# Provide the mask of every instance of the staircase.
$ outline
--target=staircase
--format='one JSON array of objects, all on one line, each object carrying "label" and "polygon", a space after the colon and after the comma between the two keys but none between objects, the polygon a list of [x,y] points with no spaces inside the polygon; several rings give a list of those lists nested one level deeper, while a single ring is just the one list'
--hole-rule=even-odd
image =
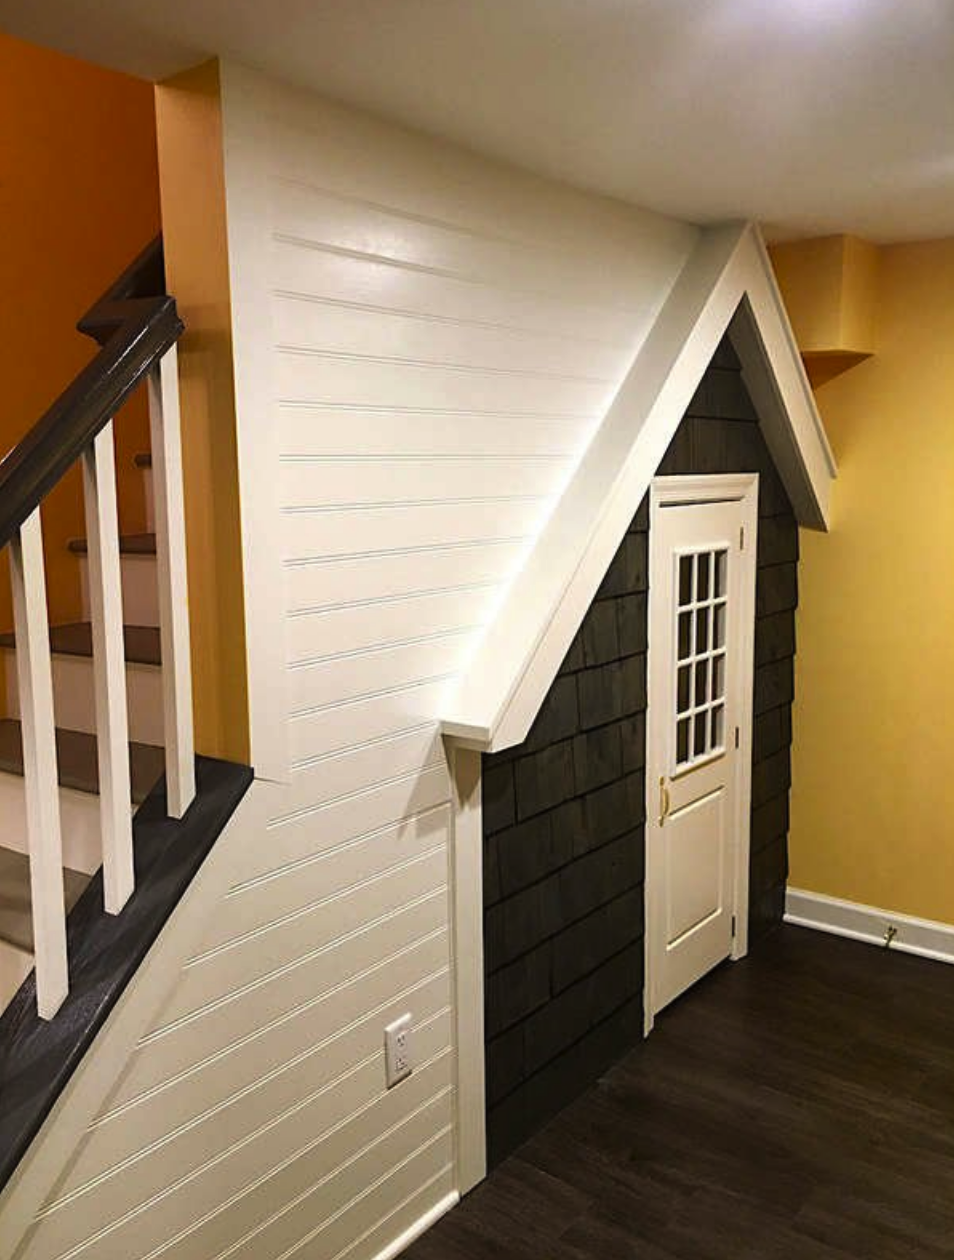
[{"label": "staircase", "polygon": [[[95,683],[88,541],[84,538],[71,541],[68,547],[81,571],[84,621],[49,627],[63,857],[65,908],[69,912],[102,863]],[[164,771],[163,707],[157,564],[151,454],[143,452],[135,458],[144,480],[148,533],[119,536],[130,771],[130,811],[132,816]],[[0,1012],[5,1008],[34,966],[34,937],[15,633],[0,633],[0,664],[5,676],[6,710],[0,721],[0,951]]]},{"label": "staircase", "polygon": [[[15,629],[0,636],[7,708],[0,719],[0,1190],[7,1184],[82,1058],[95,1052],[95,1039],[252,783],[251,769],[194,754],[185,525],[176,347],[184,327],[165,288],[162,242],[157,239],[130,266],[77,324],[101,349],[0,465],[0,548],[9,551]],[[63,626],[49,624],[41,515],[43,500],[76,461],[82,468],[86,536],[68,544],[82,575],[83,619]],[[124,535],[118,518],[113,418],[136,388],[148,390],[151,451],[135,458],[145,480],[149,532]]]},{"label": "staircase", "polygon": [[[4,941],[5,996],[30,963],[24,942],[31,939],[38,1015],[53,1018],[69,993],[66,910],[87,876],[102,865],[105,912],[119,915],[135,888],[132,808],[164,761],[169,813],[180,819],[195,797],[188,618],[176,344],[183,330],[173,298],[166,294],[161,238],[142,252],[77,324],[101,349],[0,465],[0,547],[9,546],[15,632],[3,642],[9,709],[0,731],[6,755],[3,766],[11,806],[0,842],[6,851],[4,898],[11,919]],[[82,466],[86,538],[70,545],[82,567],[86,620],[76,625],[49,627],[41,516],[42,501],[77,460]],[[150,500],[154,527],[152,534],[120,540],[112,417],[143,382],[148,390],[151,438]],[[22,796],[11,780],[22,779]]]}]

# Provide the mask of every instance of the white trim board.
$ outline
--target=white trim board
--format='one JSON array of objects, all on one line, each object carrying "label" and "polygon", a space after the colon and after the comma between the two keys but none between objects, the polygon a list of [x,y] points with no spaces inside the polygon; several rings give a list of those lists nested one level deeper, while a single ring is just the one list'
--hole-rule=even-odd
[{"label": "white trim board", "polygon": [[589,605],[723,336],[728,330],[740,358],[762,429],[801,524],[826,529],[835,464],[758,229],[752,224],[707,229],[684,268],[575,473],[483,637],[458,688],[448,697],[442,717],[442,732],[472,748],[494,752],[520,743],[526,736]]},{"label": "white trim board", "polygon": [[947,963],[954,963],[954,926],[790,887],[786,894],[785,922],[871,944],[884,948],[887,929],[892,926],[896,932],[889,949]]},{"label": "white trim board", "polygon": [[456,1190],[449,1193],[394,1240],[374,1256],[372,1260],[393,1260],[407,1249],[460,1201],[460,1194]]},{"label": "white trim board", "polygon": [[454,796],[450,874],[452,905],[456,1067],[456,1125],[455,1141],[457,1188],[464,1195],[486,1176],[486,1127],[483,910],[482,754],[451,744],[448,749]]}]

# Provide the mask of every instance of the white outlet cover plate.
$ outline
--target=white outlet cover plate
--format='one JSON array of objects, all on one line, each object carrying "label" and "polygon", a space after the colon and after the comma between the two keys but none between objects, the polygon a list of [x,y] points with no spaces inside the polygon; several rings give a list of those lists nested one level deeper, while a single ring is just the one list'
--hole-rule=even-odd
[{"label": "white outlet cover plate", "polygon": [[385,1027],[384,1033],[385,1049],[386,1084],[390,1088],[408,1077],[412,1071],[410,1040],[412,1017],[409,1012]]}]

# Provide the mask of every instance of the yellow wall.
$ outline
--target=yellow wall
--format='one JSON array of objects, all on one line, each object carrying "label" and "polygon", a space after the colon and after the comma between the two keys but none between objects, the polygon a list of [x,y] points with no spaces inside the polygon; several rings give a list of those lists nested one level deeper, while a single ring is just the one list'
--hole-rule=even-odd
[{"label": "yellow wall", "polygon": [[795,713],[790,882],[792,886],[954,924],[954,270],[954,240],[885,247],[880,250],[875,356],[817,389],[817,399],[839,462],[833,530],[829,536],[803,531]]},{"label": "yellow wall", "polygon": [[802,353],[824,352],[841,347],[843,325],[841,320],[843,236],[830,236],[807,240],[772,244],[770,251],[778,282],[783,291],[789,316]]},{"label": "yellow wall", "polygon": [[875,352],[877,344],[877,299],[880,250],[875,246],[856,237],[844,236],[842,274],[843,297],[841,305],[841,339],[843,348],[862,354]]},{"label": "yellow wall", "polygon": [[856,237],[838,235],[777,244],[770,246],[770,254],[810,379],[816,388],[865,359],[875,350],[877,287],[879,252],[877,247]]},{"label": "yellow wall", "polygon": [[770,249],[773,264],[802,354],[871,354],[875,348],[876,298],[878,248],[865,241],[846,234],[806,240],[773,244]]},{"label": "yellow wall", "polygon": [[[76,320],[160,229],[153,91],[149,84],[100,69],[0,34],[0,241],[2,384],[0,399],[0,457],[16,444],[97,350],[94,343],[74,330]],[[84,534],[81,482],[74,468],[43,504],[50,614],[55,623],[78,619],[80,613],[79,565],[66,549],[67,539]],[[123,410],[116,423],[120,512],[124,528],[132,533],[146,527],[141,477],[132,462],[135,453],[149,448],[145,398],[137,397]],[[0,630],[13,626],[4,550],[0,583]]]},{"label": "yellow wall", "polygon": [[179,350],[194,698],[197,751],[245,763],[249,760],[249,728],[230,300],[218,64],[211,61],[156,88],[162,212],[168,284],[186,326]]}]

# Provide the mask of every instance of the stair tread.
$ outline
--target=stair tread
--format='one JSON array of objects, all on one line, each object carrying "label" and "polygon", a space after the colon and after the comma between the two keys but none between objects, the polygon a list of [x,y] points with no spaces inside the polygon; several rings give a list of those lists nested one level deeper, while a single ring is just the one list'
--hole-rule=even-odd
[{"label": "stair tread", "polygon": [[[59,782],[61,786],[96,795],[99,789],[96,735],[57,728],[56,735]],[[132,742],[129,746],[130,754],[132,801],[137,804],[144,800],[164,771],[164,750],[160,747]],[[0,771],[23,776],[23,761],[20,722],[14,719],[0,719]]]},{"label": "stair tread", "polygon": [[[156,555],[156,537],[154,533],[140,533],[136,534],[121,535],[119,541],[119,547],[121,554],[134,555]],[[84,555],[88,553],[88,542],[84,537],[69,540],[68,545],[69,550],[75,554]]]},{"label": "stair tread", "polygon": [[152,459],[151,452],[141,452],[134,455],[134,463],[136,467],[143,469],[150,469],[152,466]]},{"label": "stair tread", "polygon": [[[160,635],[158,627],[142,626],[124,626],[125,658],[127,662],[157,666],[161,666]],[[92,657],[92,627],[90,622],[77,622],[50,627],[50,650],[56,654],[84,657]],[[15,649],[16,643],[14,633],[2,633],[0,637],[0,648]]]},{"label": "stair tread", "polygon": [[[28,856],[16,851],[0,847],[0,940],[28,953],[33,953],[33,935],[30,878],[30,864]],[[72,908],[90,881],[92,876],[64,867],[64,890],[67,913]]]}]

